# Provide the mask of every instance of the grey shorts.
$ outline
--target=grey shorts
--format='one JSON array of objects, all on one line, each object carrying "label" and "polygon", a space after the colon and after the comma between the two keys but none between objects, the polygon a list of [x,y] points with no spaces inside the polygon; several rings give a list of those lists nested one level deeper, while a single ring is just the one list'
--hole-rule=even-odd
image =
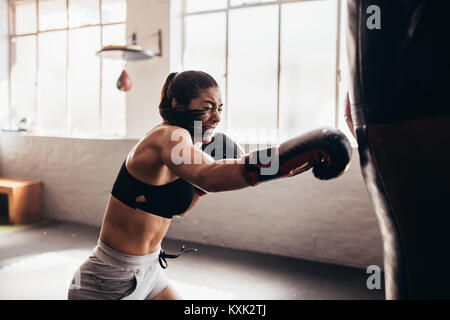
[{"label": "grey shorts", "polygon": [[159,263],[160,247],[155,252],[145,255],[139,256],[127,255],[119,252],[109,247],[99,239],[96,247],[94,248],[93,253],[80,267],[74,274],[68,293],[68,300],[89,300],[93,299],[102,300],[140,300],[151,299],[157,295],[169,284],[169,280]]}]

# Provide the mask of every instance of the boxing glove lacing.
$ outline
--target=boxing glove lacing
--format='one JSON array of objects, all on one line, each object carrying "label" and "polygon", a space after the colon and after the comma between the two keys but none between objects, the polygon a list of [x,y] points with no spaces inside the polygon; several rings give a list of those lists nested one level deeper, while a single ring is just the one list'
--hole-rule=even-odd
[{"label": "boxing glove lacing", "polygon": [[188,248],[187,250],[183,244],[181,251],[179,253],[175,254],[168,254],[164,252],[165,251],[161,249],[159,256],[159,262],[160,266],[164,269],[167,268],[168,264],[166,260],[166,258],[169,259],[174,259],[186,253],[199,251],[195,248]]}]

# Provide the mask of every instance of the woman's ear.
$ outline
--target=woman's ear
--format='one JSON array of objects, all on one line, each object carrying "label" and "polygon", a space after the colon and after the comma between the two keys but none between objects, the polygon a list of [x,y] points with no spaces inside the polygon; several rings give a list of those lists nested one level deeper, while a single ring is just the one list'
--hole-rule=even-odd
[{"label": "woman's ear", "polygon": [[172,101],[172,108],[175,108],[178,104],[175,98],[173,98]]}]

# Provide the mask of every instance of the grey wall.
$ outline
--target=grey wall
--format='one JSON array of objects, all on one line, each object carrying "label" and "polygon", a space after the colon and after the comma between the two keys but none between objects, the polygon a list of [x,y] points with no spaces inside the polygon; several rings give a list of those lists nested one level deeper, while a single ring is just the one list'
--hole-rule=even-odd
[{"label": "grey wall", "polygon": [[[354,151],[354,157],[349,171],[340,178],[326,182],[315,179],[310,172],[287,179],[278,180],[242,190],[211,194],[203,198],[190,214],[183,218],[174,218],[167,237],[227,247],[365,268],[369,265],[376,264],[382,267],[382,246],[377,222],[360,173],[358,154]],[[112,140],[78,139],[51,137],[38,137],[24,134],[2,133],[0,137],[0,176],[41,180],[44,184],[44,209],[46,218],[78,222],[100,227],[113,182],[124,159],[137,140]]]}]

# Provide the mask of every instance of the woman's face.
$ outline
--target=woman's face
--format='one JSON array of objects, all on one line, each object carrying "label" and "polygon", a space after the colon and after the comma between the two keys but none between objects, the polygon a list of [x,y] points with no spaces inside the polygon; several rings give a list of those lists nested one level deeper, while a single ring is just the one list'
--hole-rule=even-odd
[{"label": "woman's face", "polygon": [[202,122],[203,143],[207,143],[211,141],[212,136],[216,127],[219,123],[221,119],[221,115],[223,103],[222,101],[220,88],[216,87],[212,87],[198,91],[198,96],[194,99],[192,99],[188,109],[193,110],[199,111],[200,117],[199,117]]}]

